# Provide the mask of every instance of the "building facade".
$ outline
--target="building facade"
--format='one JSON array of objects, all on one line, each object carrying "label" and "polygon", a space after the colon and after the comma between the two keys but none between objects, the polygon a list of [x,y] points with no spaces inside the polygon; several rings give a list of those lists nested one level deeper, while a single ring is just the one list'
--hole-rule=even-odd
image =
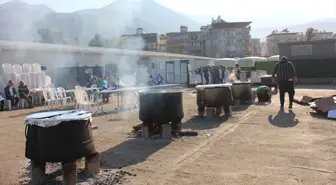
[{"label": "building facade", "polygon": [[142,28],[138,28],[136,31],[136,34],[128,35],[122,35],[122,37],[124,40],[124,48],[132,50],[136,50],[153,51],[159,51],[160,42],[160,38],[159,34],[155,33],[146,33]]},{"label": "building facade", "polygon": [[261,40],[258,38],[252,38],[251,41],[251,52],[253,56],[261,56]]},{"label": "building facade", "polygon": [[297,41],[302,39],[303,36],[304,38],[304,34],[297,32],[290,32],[288,33],[273,33],[267,36],[266,38],[266,42],[267,52],[265,55],[267,56],[271,56],[278,55],[279,53],[279,49],[278,47],[279,43],[283,43]]},{"label": "building facade", "polygon": [[251,52],[251,38],[250,34],[251,28],[250,26],[251,22],[227,22],[220,19],[213,20],[211,24],[206,26],[202,26],[199,31],[189,31],[187,26],[180,26],[180,32],[175,32],[167,33],[168,38],[167,45],[167,52],[209,57],[216,58],[244,57],[246,54]]}]

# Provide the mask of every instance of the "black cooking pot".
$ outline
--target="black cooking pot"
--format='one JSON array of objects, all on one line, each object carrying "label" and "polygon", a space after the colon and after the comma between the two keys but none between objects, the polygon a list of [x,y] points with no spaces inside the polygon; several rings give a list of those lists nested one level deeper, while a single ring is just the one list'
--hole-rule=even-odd
[{"label": "black cooking pot", "polygon": [[[30,118],[26,118],[26,128],[25,132],[26,136],[26,147],[25,156],[30,159],[36,162],[71,162],[83,157],[89,156],[95,152],[95,148],[92,137],[91,128],[91,113],[84,111],[59,111],[55,112],[48,112],[49,116],[45,113],[39,113],[31,115]],[[58,120],[56,119],[60,118],[59,123],[46,126],[46,125],[51,123],[50,119]],[[64,119],[66,115],[70,115],[65,119]]]},{"label": "black cooking pot", "polygon": [[139,119],[145,122],[150,121],[160,123],[172,122],[180,120],[184,117],[183,106],[182,95],[182,91],[178,90],[151,90],[147,90],[139,92]]},{"label": "black cooking pot", "polygon": [[261,84],[264,85],[265,85],[269,87],[273,87],[276,85],[272,83],[272,75],[264,75],[260,77],[261,79]]},{"label": "black cooking pot", "polygon": [[232,91],[234,99],[238,99],[244,101],[252,101],[252,90],[251,82],[234,82],[236,83],[232,83]]},{"label": "black cooking pot", "polygon": [[197,105],[203,107],[216,107],[227,106],[231,105],[233,100],[231,88],[231,85],[219,84],[217,85],[204,85],[196,86],[197,90]]}]

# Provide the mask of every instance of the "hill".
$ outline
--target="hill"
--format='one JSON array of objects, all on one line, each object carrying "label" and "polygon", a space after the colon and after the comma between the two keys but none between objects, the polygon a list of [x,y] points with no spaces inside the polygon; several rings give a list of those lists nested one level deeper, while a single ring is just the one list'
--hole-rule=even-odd
[{"label": "hill", "polygon": [[[5,29],[0,32],[0,39],[17,40],[33,40],[37,38],[36,31],[41,28],[51,28],[62,32],[67,41],[78,37],[80,43],[85,44],[93,37],[95,33],[99,33],[105,37],[112,37],[125,34],[135,33],[136,28],[142,27],[149,32],[164,33],[174,31],[179,31],[180,25],[188,25],[191,30],[196,29],[198,30],[201,25],[195,21],[181,14],[159,4],[152,0],[133,1],[129,0],[118,0],[100,9],[94,9],[82,10],[71,13],[58,13],[43,5],[31,5],[15,0],[4,4],[0,6],[0,27]],[[15,17],[15,22],[11,23],[11,21],[5,19],[9,17]],[[14,14],[18,8],[22,9],[19,15]]]}]

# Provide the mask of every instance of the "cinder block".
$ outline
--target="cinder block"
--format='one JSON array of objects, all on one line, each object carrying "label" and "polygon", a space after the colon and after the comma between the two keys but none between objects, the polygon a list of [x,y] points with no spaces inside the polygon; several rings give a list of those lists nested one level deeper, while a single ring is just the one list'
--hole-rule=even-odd
[{"label": "cinder block", "polygon": [[76,167],[76,162],[72,162],[70,163],[66,163],[62,164],[63,176],[63,185],[76,185],[77,176]]},{"label": "cinder block", "polygon": [[142,125],[142,129],[141,127],[142,133],[142,137],[147,138],[149,138],[149,131],[147,126]]},{"label": "cinder block", "polygon": [[97,152],[96,154],[94,154],[90,156],[85,158],[85,171],[89,173],[96,174],[98,174],[100,171],[100,156]]},{"label": "cinder block", "polygon": [[165,124],[161,126],[161,137],[164,138],[169,138],[173,136],[171,136],[172,128],[170,124]]}]

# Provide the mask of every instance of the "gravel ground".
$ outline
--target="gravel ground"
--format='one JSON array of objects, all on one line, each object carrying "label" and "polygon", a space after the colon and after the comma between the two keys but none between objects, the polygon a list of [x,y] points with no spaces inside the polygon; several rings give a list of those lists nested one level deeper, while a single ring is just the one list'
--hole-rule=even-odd
[{"label": "gravel ground", "polygon": [[[86,173],[82,172],[83,166],[77,164],[78,167],[77,172],[77,184],[80,185],[115,185],[120,184],[125,181],[128,176],[136,176],[136,174],[127,171],[112,169],[101,169],[100,173],[96,175]],[[62,185],[62,181],[61,176],[62,175],[61,168],[61,163],[46,163],[46,174],[48,179],[45,185]],[[31,184],[31,164],[29,160],[24,160],[21,173],[22,174],[19,178],[20,184],[27,185]]]}]

